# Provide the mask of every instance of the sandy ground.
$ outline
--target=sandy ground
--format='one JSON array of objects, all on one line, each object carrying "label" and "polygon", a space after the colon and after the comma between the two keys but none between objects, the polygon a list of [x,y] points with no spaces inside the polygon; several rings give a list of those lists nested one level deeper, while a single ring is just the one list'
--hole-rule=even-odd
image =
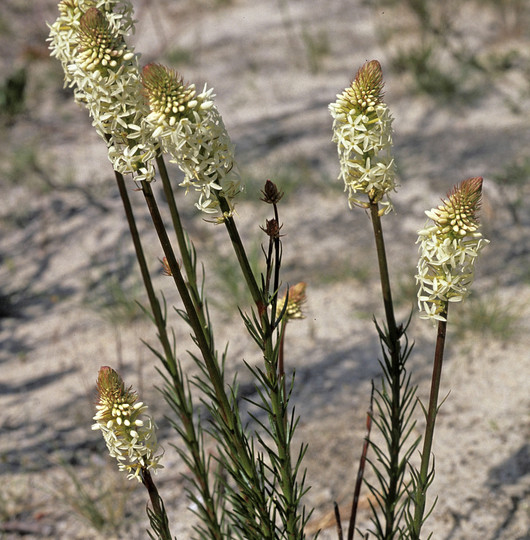
[{"label": "sandy ground", "polygon": [[[300,0],[203,2],[135,2],[139,22],[135,42],[145,62],[181,58],[178,66],[187,80],[214,85],[218,104],[238,151],[238,158],[248,183],[248,196],[238,205],[238,222],[247,246],[258,252],[266,209],[255,201],[265,178],[275,179],[287,191],[281,214],[284,225],[284,282],[308,281],[307,319],[290,327],[286,348],[289,369],[296,369],[297,385],[292,399],[301,418],[297,438],[310,444],[307,456],[308,507],[314,507],[311,531],[323,526],[322,539],[336,538],[331,520],[333,500],[338,502],[346,519],[361,448],[371,380],[379,378],[378,349],[371,315],[382,316],[369,220],[361,210],[349,211],[337,176],[338,168],[327,106],[365,60],[379,58],[386,74],[386,100],[394,115],[395,140],[401,187],[395,197],[396,211],[384,224],[399,319],[407,318],[415,294],[411,286],[416,258],[416,232],[424,223],[424,213],[454,184],[469,176],[484,175],[484,231],[492,243],[479,263],[474,300],[454,308],[441,393],[447,398],[439,414],[434,451],[438,470],[430,498],[440,497],[426,528],[436,540],[520,540],[530,538],[529,364],[530,234],[528,172],[517,190],[503,191],[493,180],[526,156],[530,147],[528,55],[502,78],[481,80],[482,95],[473,101],[439,104],[431,97],[411,92],[411,77],[388,70],[391,56],[414,32],[381,40],[382,32],[407,17],[399,10],[356,0],[304,1]],[[160,425],[160,438],[167,452],[158,482],[178,538],[190,538],[194,518],[184,498],[184,466],[171,445],[179,443],[164,417],[164,403],[154,386],[160,383],[153,357],[139,340],[155,341],[155,330],[127,302],[113,301],[120,289],[145,302],[112,174],[102,144],[62,86],[60,66],[47,58],[45,22],[56,18],[55,2],[5,0],[0,7],[1,77],[26,64],[28,81],[25,110],[3,125],[0,172],[3,200],[0,210],[0,290],[2,301],[0,317],[0,477],[0,538],[147,538],[144,489],[122,479],[106,455],[102,438],[91,430],[95,379],[100,365],[113,365],[138,389]],[[238,370],[243,384],[252,382],[241,362],[260,360],[238,317],[234,299],[222,291],[222,267],[230,253],[224,229],[205,223],[184,198],[184,220],[205,263],[219,345],[230,341],[229,375]],[[488,44],[488,54],[529,50],[527,11],[509,2],[498,20],[487,4],[465,3],[461,32],[477,50]],[[431,326],[414,315],[409,334],[416,344],[409,366],[421,400],[427,399],[435,334]],[[75,481],[96,499],[107,527],[99,532],[80,515],[81,495]],[[139,196],[130,188],[153,268],[161,255]],[[191,374],[188,331],[176,317],[174,322],[182,363]],[[170,304],[180,305],[166,278],[157,276]],[[366,526],[368,515],[364,498],[359,525]],[[509,209],[519,203],[517,220]]]}]

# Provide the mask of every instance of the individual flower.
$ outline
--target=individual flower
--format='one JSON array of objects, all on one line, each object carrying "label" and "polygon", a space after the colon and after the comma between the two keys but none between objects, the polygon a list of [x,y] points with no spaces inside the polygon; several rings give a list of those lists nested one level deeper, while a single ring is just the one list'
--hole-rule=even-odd
[{"label": "individual flower", "polygon": [[419,285],[418,296],[418,303],[421,318],[434,320],[444,320],[445,302],[461,302],[469,293],[469,288],[473,281],[475,261],[480,251],[489,241],[482,237],[477,216],[481,201],[482,178],[478,177],[465,180],[448,194],[448,198],[438,207],[426,212],[433,224],[428,223],[419,233],[418,239],[420,256],[417,268],[416,281]]},{"label": "individual flower", "polygon": [[192,189],[200,194],[196,205],[202,212],[215,213],[219,211],[218,196],[224,197],[229,206],[228,216],[233,214],[235,196],[242,190],[241,181],[234,162],[234,147],[225,128],[222,118],[213,102],[213,90],[205,87],[201,93],[197,93],[194,85],[186,85],[177,72],[158,64],[149,64],[143,69],[142,78],[144,92],[150,108],[148,120],[164,151],[170,154],[172,162],[176,163],[184,174],[184,180],[179,184],[188,190]]},{"label": "individual flower", "polygon": [[144,414],[147,407],[141,402],[137,401],[137,394],[132,391],[132,387],[126,389],[123,381],[117,372],[106,366],[99,370],[97,382],[98,398],[96,406],[97,412],[93,419],[97,422],[92,426],[92,430],[101,430],[110,455],[118,460],[119,469],[128,472],[128,479],[136,478],[141,481],[142,470],[151,470],[156,471],[162,467],[159,462],[162,456],[160,452],[157,456],[158,446],[155,430],[156,426],[150,417]]},{"label": "individual flower", "polygon": [[381,203],[383,213],[389,212],[393,207],[388,193],[395,189],[395,165],[392,153],[392,117],[387,106],[382,100],[383,79],[381,65],[376,59],[364,64],[358,71],[351,85],[337,96],[337,100],[328,106],[333,120],[333,140],[337,145],[341,171],[339,176],[344,182],[348,197],[349,206],[368,207],[370,203]]},{"label": "individual flower", "polygon": [[[296,285],[289,287],[284,296],[278,300],[276,311],[276,316],[279,317],[284,309],[285,308],[284,316],[288,320],[305,318],[302,308],[306,302],[306,293],[305,293],[307,285],[305,282],[298,282]],[[287,305],[285,306],[287,300]]]},{"label": "individual flower", "polygon": [[133,29],[131,3],[126,1],[104,0],[62,0],[59,5],[60,16],[50,28],[51,55],[59,58],[65,71],[65,83],[73,87],[75,100],[87,107],[97,132],[106,141],[109,158],[115,170],[122,174],[133,174],[135,181],[152,180],[155,174],[153,162],[158,148],[145,119],[149,111],[143,99],[137,56],[126,45],[125,38]]}]

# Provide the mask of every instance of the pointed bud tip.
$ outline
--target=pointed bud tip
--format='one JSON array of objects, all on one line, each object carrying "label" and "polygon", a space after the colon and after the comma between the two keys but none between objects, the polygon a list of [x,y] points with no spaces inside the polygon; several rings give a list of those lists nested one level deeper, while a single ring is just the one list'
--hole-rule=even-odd
[{"label": "pointed bud tip", "polygon": [[377,103],[382,99],[383,95],[382,89],[384,85],[382,68],[380,62],[377,60],[372,60],[367,62],[357,71],[352,87],[356,87],[360,92],[373,101]]}]

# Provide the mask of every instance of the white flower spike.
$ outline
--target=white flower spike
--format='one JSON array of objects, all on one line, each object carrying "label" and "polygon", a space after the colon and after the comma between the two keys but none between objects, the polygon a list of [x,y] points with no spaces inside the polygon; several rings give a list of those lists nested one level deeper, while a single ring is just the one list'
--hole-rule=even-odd
[{"label": "white flower spike", "polygon": [[119,469],[127,472],[129,480],[135,478],[141,482],[142,470],[151,470],[156,471],[162,467],[159,462],[162,456],[158,451],[158,445],[155,430],[156,426],[150,417],[144,414],[147,407],[142,402],[138,402],[136,393],[130,388],[126,389],[123,381],[116,371],[109,367],[105,366],[100,369],[97,382],[98,398],[96,406],[97,412],[94,417],[95,423],[91,429],[101,431],[105,440],[110,456],[116,458],[118,462]]},{"label": "white flower spike", "polygon": [[234,159],[234,147],[226,130],[221,116],[213,102],[213,90],[206,87],[198,95],[194,85],[186,85],[177,72],[158,64],[149,64],[143,69],[142,78],[145,94],[149,103],[150,113],[147,118],[155,135],[159,138],[163,150],[171,155],[171,161],[177,164],[184,174],[184,180],[180,185],[188,190],[192,189],[199,193],[199,199],[195,206],[205,213],[219,213],[219,204],[216,193],[222,194],[230,208],[229,216],[233,213],[235,196],[243,189]]},{"label": "white flower spike", "polygon": [[341,171],[339,176],[344,182],[350,207],[357,206],[367,208],[370,203],[381,203],[381,213],[386,213],[392,210],[392,204],[388,193],[395,190],[395,165],[392,153],[392,118],[387,106],[382,101],[383,78],[380,64],[376,59],[364,64],[358,71],[353,82],[342,93],[337,95],[337,100],[328,106],[333,119],[333,142],[337,143]]},{"label": "white flower spike", "polygon": [[59,4],[59,17],[50,28],[50,53],[61,61],[65,74],[65,84],[73,87],[75,100],[87,108],[97,132],[107,142],[108,156],[115,170],[122,174],[132,174],[135,181],[152,180],[155,175],[154,160],[156,156],[157,144],[145,119],[149,111],[142,94],[137,56],[126,46],[125,39],[134,29],[132,18],[132,5],[128,1],[106,0],[62,0]]},{"label": "white flower spike", "polygon": [[421,318],[430,319],[434,322],[446,319],[443,315],[445,302],[460,302],[469,295],[469,288],[473,281],[475,260],[482,248],[490,242],[482,237],[478,220],[476,215],[479,209],[482,190],[482,177],[466,179],[450,193],[447,200],[442,200],[443,204],[425,213],[434,223],[420,230],[418,239],[420,256],[417,268],[416,282],[419,286],[418,295],[418,303]]}]

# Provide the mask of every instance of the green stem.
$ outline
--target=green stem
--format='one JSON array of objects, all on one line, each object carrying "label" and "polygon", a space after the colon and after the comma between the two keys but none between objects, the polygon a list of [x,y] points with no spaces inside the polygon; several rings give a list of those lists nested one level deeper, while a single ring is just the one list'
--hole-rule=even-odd
[{"label": "green stem", "polygon": [[135,219],[134,215],[123,176],[119,173],[115,171],[115,175],[120,195],[125,213],[140,269],[144,285],[147,293],[155,323],[157,327],[161,343],[164,350],[166,361],[166,366],[172,377],[176,375],[178,371],[176,363],[166,329],[166,322],[156,295],[153,286]]},{"label": "green stem", "polygon": [[207,318],[205,315],[203,301],[199,292],[195,267],[190,251],[189,246],[176,203],[174,192],[163,157],[160,153],[156,159],[161,178],[165,196],[167,201],[171,216],[174,230],[176,235],[180,253],[182,258],[182,262],[188,282],[188,287],[199,318],[203,327],[208,327]]},{"label": "green stem", "polygon": [[170,532],[167,515],[163,507],[162,500],[150,473],[147,468],[142,468],[142,475],[141,473],[142,482],[148,491],[156,521],[155,531],[159,534],[160,540],[172,540],[171,532]]},{"label": "green stem", "polygon": [[270,522],[264,491],[260,491],[261,478],[251,456],[248,441],[242,429],[237,412],[233,410],[224,387],[223,375],[218,363],[209,335],[209,329],[203,325],[197,311],[177,261],[150,185],[146,182],[142,182],[141,187],[156,231],[176,286],[185,308],[195,341],[200,350],[216,401],[215,405],[219,413],[222,424],[223,434],[227,437],[226,444],[233,466],[240,489],[251,489],[257,502],[255,507],[245,509],[251,520],[259,516],[260,521],[259,526],[264,538],[274,538],[274,524]]},{"label": "green stem", "polygon": [[447,327],[448,302],[445,302],[444,308],[441,314],[445,321],[439,321],[438,328],[430,393],[429,404],[426,417],[426,426],[421,457],[421,461],[419,477],[415,497],[415,508],[413,526],[411,533],[411,540],[419,540],[420,536],[421,528],[423,524],[426,500],[426,493],[432,476],[429,472],[430,460],[434,434],[435,422],[438,410],[438,398],[442,372],[443,358]]},{"label": "green stem", "polygon": [[368,449],[370,442],[370,438],[372,423],[373,409],[374,387],[373,380],[372,385],[369,410],[368,411],[366,421],[366,435],[364,440],[362,452],[359,464],[356,482],[353,497],[347,539],[349,540],[353,540],[355,528],[358,506],[366,462]]},{"label": "green stem", "polygon": [[211,494],[207,468],[202,457],[201,446],[195,427],[193,417],[193,406],[185,391],[185,385],[181,375],[167,331],[166,321],[154,289],[127,190],[123,176],[119,173],[115,172],[116,179],[137,258],[140,268],[144,285],[147,293],[160,342],[164,351],[165,365],[173,381],[172,387],[177,398],[180,419],[185,431],[185,442],[192,456],[193,470],[200,489],[208,518],[208,525],[212,538],[222,540],[221,529],[217,516],[215,501]]},{"label": "green stem", "polygon": [[[232,217],[227,217],[224,221],[242,271],[253,299],[257,307],[261,325],[263,340],[262,346],[268,383],[266,389],[269,395],[271,410],[269,417],[276,446],[277,456],[273,467],[280,481],[283,497],[284,510],[281,514],[285,524],[287,537],[292,540],[300,538],[298,512],[297,512],[299,500],[296,494],[295,473],[292,467],[290,451],[291,428],[288,419],[287,397],[285,392],[283,383],[284,377],[280,377],[278,371],[278,358],[279,350],[273,345],[273,328],[267,311],[268,295],[261,291],[256,281],[252,271],[240,236],[235,221]],[[278,287],[281,252],[279,238],[274,241],[275,248],[274,267],[274,293],[276,297]],[[222,213],[228,215],[229,205],[223,197],[218,197]],[[267,262],[267,276],[270,276],[270,265],[274,263],[269,255]],[[275,318],[275,300],[272,304],[271,318]],[[277,209],[275,205],[275,218],[278,222]]]},{"label": "green stem", "polygon": [[[231,216],[224,219],[224,223],[232,243],[237,258],[253,300],[258,308],[258,312],[261,316],[266,307],[264,301],[263,296],[257,283],[253,273],[234,219]],[[226,216],[230,212],[230,208],[225,198],[220,195],[218,198],[222,214],[223,212]]]},{"label": "green stem", "polygon": [[388,338],[385,342],[390,352],[391,362],[389,373],[391,380],[391,432],[389,448],[389,464],[390,476],[388,480],[387,496],[384,502],[385,522],[385,539],[393,539],[396,522],[396,512],[400,495],[399,487],[401,474],[399,454],[401,446],[402,429],[401,408],[401,378],[402,370],[400,346],[400,332],[396,326],[385,246],[381,221],[377,202],[370,202],[370,210],[378,259],[383,300],[387,324]]},{"label": "green stem", "polygon": [[371,202],[370,205],[370,210],[378,259],[382,291],[384,306],[390,339],[392,345],[397,345],[393,348],[399,352],[399,337],[394,314],[389,275],[381,220],[379,214],[378,203]]},{"label": "green stem", "polygon": [[286,393],[285,369],[284,362],[284,347],[285,337],[287,325],[287,320],[281,325],[279,341],[280,340],[278,356],[278,375],[282,384],[282,389],[285,396]]}]

